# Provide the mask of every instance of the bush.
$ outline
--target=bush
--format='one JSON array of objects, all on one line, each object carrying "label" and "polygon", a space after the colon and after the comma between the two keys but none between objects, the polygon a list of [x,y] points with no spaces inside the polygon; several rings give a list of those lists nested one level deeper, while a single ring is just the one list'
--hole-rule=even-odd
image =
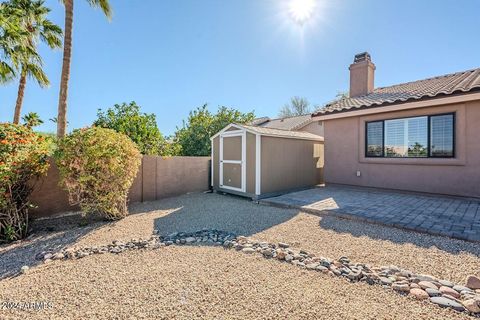
[{"label": "bush", "polygon": [[58,148],[55,154],[57,164],[60,172],[61,184],[69,192],[69,200],[72,205],[79,205],[85,214],[98,213],[111,220],[120,219],[127,215],[127,195],[138,170],[140,162],[140,154],[136,146],[129,137],[110,129],[92,127],[77,130],[58,141]]},{"label": "bush", "polygon": [[34,186],[35,181],[43,174],[47,171],[49,165],[47,159],[49,152],[49,145],[43,137],[35,133],[28,127],[6,123],[1,123],[0,128],[0,242],[7,242],[17,240],[26,236],[28,229],[28,209],[33,206],[28,200]]}]

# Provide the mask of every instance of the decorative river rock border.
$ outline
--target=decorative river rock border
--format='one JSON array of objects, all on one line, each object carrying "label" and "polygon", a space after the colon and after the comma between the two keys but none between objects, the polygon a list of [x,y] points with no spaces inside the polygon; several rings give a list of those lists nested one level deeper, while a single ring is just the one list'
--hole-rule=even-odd
[{"label": "decorative river rock border", "polygon": [[[352,263],[348,257],[341,257],[335,261],[303,250],[294,250],[286,243],[271,243],[258,241],[244,236],[237,236],[233,233],[212,229],[204,229],[196,232],[177,232],[164,236],[155,234],[147,240],[141,239],[133,239],[127,242],[123,242],[116,240],[109,245],[88,247],[79,249],[70,248],[57,252],[42,252],[36,255],[36,259],[42,260],[47,263],[53,260],[78,259],[94,254],[113,253],[117,254],[128,250],[145,249],[156,249],[171,245],[183,245],[206,244],[222,246],[226,249],[233,249],[248,254],[259,254],[268,259],[274,259],[313,271],[345,278],[352,282],[365,282],[371,285],[380,285],[404,295],[408,295],[419,300],[427,300],[442,307],[450,308],[460,312],[466,312],[472,315],[480,316],[480,279],[475,276],[468,276],[465,286],[456,284],[446,280],[439,279],[429,275],[419,274],[392,265],[390,266],[374,267],[368,264]],[[28,267],[24,266],[21,270],[22,274],[28,272]]]}]

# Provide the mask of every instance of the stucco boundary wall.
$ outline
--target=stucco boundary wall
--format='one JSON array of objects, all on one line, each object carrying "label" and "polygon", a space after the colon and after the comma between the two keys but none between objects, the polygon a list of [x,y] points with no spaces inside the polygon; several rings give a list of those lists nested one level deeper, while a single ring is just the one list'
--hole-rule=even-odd
[{"label": "stucco boundary wall", "polygon": [[[138,173],[130,189],[128,199],[129,203],[152,201],[193,192],[200,192],[208,190],[210,185],[210,157],[175,157],[143,156]],[[30,214],[34,217],[42,217],[54,215],[70,211],[78,210],[78,208],[70,205],[68,201],[68,194],[59,185],[59,170],[51,159],[51,164],[46,176],[38,181],[31,196],[31,202],[38,207],[32,210]]]}]

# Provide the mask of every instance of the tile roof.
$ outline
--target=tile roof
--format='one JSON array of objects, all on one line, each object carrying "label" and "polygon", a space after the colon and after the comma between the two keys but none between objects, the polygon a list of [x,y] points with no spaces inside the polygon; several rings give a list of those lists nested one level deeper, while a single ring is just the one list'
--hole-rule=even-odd
[{"label": "tile roof", "polygon": [[248,125],[238,124],[234,124],[245,129],[253,133],[257,133],[263,135],[275,136],[289,138],[295,138],[302,139],[315,140],[324,141],[323,137],[307,132],[295,131],[278,129],[262,127]]},{"label": "tile roof", "polygon": [[277,129],[286,130],[295,130],[299,129],[303,127],[312,121],[311,115],[310,114],[306,115],[287,117],[275,119],[270,119],[266,117],[258,118],[252,121],[251,125],[259,126],[261,127]]},{"label": "tile roof", "polygon": [[314,116],[318,116],[335,113],[353,111],[360,109],[370,108],[413,101],[417,100],[434,98],[452,94],[467,93],[473,91],[480,91],[480,69],[475,69],[412,82],[374,89],[372,93],[362,96],[344,99],[330,103],[315,113]]},{"label": "tile roof", "polygon": [[253,125],[256,126],[264,124],[264,123],[269,121],[272,120],[268,117],[259,117],[261,118],[256,118],[249,123],[249,125]]}]

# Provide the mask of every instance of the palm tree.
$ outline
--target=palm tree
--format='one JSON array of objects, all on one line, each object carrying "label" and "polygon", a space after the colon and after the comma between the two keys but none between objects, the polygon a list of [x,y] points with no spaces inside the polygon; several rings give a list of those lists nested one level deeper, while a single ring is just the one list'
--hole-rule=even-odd
[{"label": "palm tree", "polygon": [[[62,138],[65,134],[67,125],[66,115],[67,109],[68,87],[68,84],[70,76],[70,67],[71,61],[72,41],[73,19],[74,0],[62,0],[65,6],[65,25],[63,63],[62,68],[60,88],[57,121],[57,136]],[[109,20],[112,14],[109,0],[86,0],[91,6],[100,8]]]},{"label": "palm tree", "polygon": [[21,111],[27,79],[28,76],[36,80],[40,87],[45,87],[50,84],[49,80],[43,69],[43,63],[41,58],[36,51],[39,39],[53,49],[61,47],[61,40],[62,32],[61,28],[47,19],[50,9],[44,6],[44,0],[10,0],[6,5],[8,13],[13,16],[17,14],[19,19],[21,29],[26,31],[26,37],[27,47],[19,46],[14,50],[14,55],[19,60],[20,68],[20,78],[13,123],[18,124],[20,120]]},{"label": "palm tree", "polygon": [[21,119],[24,121],[24,126],[29,127],[27,128],[32,128],[40,125],[43,124],[43,120],[40,119],[39,115],[35,112],[31,112],[27,114]]},{"label": "palm tree", "polygon": [[19,15],[12,15],[7,12],[7,7],[5,3],[0,3],[0,84],[8,83],[14,79],[16,75],[16,70],[18,66],[18,59],[14,53],[16,48],[20,46],[26,47],[27,43],[25,39],[26,32],[21,30],[19,20]]}]

